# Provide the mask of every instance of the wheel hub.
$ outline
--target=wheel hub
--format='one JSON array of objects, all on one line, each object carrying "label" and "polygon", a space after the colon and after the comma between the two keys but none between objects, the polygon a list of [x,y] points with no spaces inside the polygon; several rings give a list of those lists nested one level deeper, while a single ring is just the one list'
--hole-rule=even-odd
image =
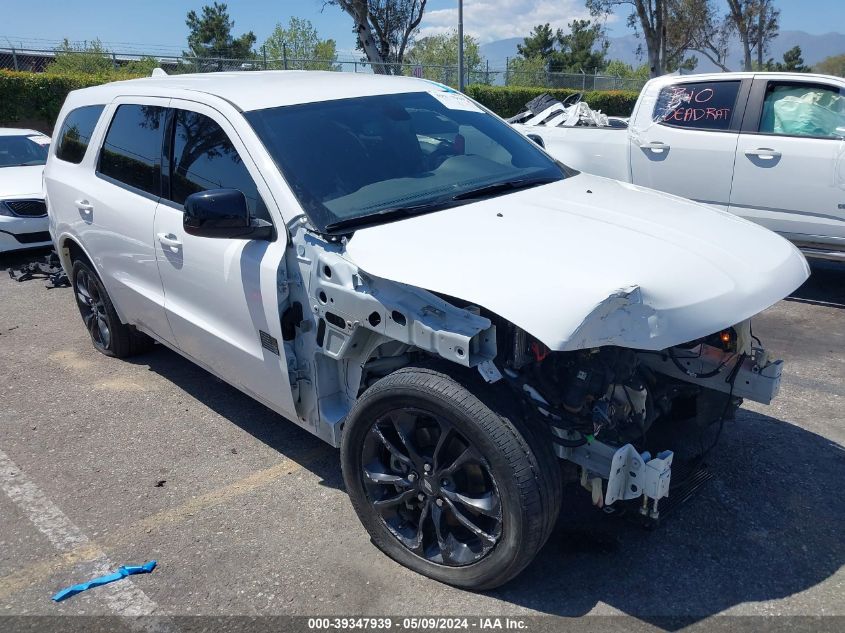
[{"label": "wheel hub", "polygon": [[419,409],[406,408],[391,411],[374,422],[362,447],[363,480],[371,504],[394,537],[416,555],[442,565],[459,566],[471,564],[488,555],[499,541],[502,531],[502,513],[498,489],[486,460],[474,446],[446,419]]},{"label": "wheel hub", "polygon": [[421,488],[423,492],[429,496],[436,496],[439,492],[439,487],[436,477],[426,477],[421,480]]}]

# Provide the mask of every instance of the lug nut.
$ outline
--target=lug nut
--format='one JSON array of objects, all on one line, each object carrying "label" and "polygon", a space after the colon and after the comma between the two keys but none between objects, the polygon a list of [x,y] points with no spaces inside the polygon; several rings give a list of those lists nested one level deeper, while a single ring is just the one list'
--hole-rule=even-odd
[{"label": "lug nut", "polygon": [[442,507],[444,502],[443,501],[443,500],[439,498],[436,500],[436,504],[438,507]]},{"label": "lug nut", "polygon": [[408,479],[411,483],[412,482],[416,481],[417,477],[416,473],[413,473],[413,472],[408,475]]},{"label": "lug nut", "polygon": [[417,497],[419,501],[424,501],[425,499],[425,495],[421,493],[417,495]]},{"label": "lug nut", "polygon": [[431,465],[429,464],[425,464],[424,467],[425,472],[430,472],[431,470]]}]

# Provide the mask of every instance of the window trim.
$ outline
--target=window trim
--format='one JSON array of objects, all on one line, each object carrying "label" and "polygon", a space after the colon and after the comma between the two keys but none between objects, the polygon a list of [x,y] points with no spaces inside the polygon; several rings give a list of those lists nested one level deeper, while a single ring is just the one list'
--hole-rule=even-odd
[{"label": "window trim", "polygon": [[[114,122],[118,111],[121,106],[145,106],[159,107],[164,111],[165,119],[169,106],[158,103],[139,103],[139,100],[134,100],[130,99],[126,100],[117,99],[110,104],[114,106],[108,125],[104,132],[100,141],[94,163],[94,170],[95,176],[115,186],[150,200],[158,202],[162,199],[161,192],[161,179],[162,167],[160,158],[159,171],[159,195],[156,195],[113,177],[100,171],[100,165],[104,147],[110,130]],[[164,142],[164,136],[162,136],[162,146]],[[163,130],[162,135],[167,131]]]},{"label": "window trim", "polygon": [[[699,84],[739,83],[739,85],[729,126],[724,129],[714,129],[694,127],[687,127],[662,121],[654,122],[657,124],[671,129],[692,132],[721,133],[729,133],[736,134],[740,132],[742,127],[747,108],[748,101],[751,90],[751,79],[726,78],[724,79],[679,81],[666,84],[659,88],[656,99],[660,99],[660,93],[673,86],[685,86]],[[654,110],[657,106],[656,102],[649,116],[654,120]]]},{"label": "window trim", "polygon": [[[84,161],[95,138],[95,133],[109,104],[105,103],[102,104],[94,103],[92,104],[80,105],[70,110],[62,120],[62,124],[59,129],[59,133],[56,142],[51,142],[50,153],[57,160],[70,165],[81,165]],[[62,145],[62,130],[72,114],[86,108],[100,108],[100,111],[90,133],[90,137],[81,158],[78,162],[70,161],[63,158],[58,155],[58,151]]]},{"label": "window trim", "polygon": [[766,96],[769,90],[769,86],[773,84],[778,85],[813,88],[812,87],[831,89],[836,87],[844,98],[845,96],[845,87],[815,79],[806,81],[799,79],[777,79],[766,77],[755,77],[754,82],[740,133],[746,135],[792,139],[803,139],[842,142],[845,137],[815,136],[786,134],[760,131],[765,104]]},{"label": "window trim", "polygon": [[[263,195],[259,186],[258,181],[250,169],[244,157],[245,154],[250,161],[254,162],[245,145],[234,127],[223,114],[207,104],[194,102],[181,99],[168,106],[163,141],[161,196],[158,202],[172,208],[184,212],[184,205],[174,202],[171,197],[172,190],[170,174],[173,164],[173,154],[175,143],[176,111],[181,110],[203,116],[208,118],[218,125],[240,157],[245,169],[256,187],[256,191],[268,213],[269,220],[273,226],[273,236],[271,240],[264,241],[275,242],[279,236],[277,224],[269,205],[266,201],[267,196]],[[221,120],[226,122],[233,130],[241,148],[237,144],[233,137]],[[270,198],[275,202],[269,185],[264,181],[265,185],[271,193]],[[205,113],[201,109],[207,109],[215,114]],[[256,170],[260,174],[256,164]]]}]

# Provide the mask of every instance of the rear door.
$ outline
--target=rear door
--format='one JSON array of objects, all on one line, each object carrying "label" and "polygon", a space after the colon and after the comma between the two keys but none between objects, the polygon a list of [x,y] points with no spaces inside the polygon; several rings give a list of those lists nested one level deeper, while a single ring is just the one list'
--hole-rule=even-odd
[{"label": "rear door", "polygon": [[845,84],[811,77],[782,79],[761,75],[756,78],[738,143],[731,206],[732,211],[782,234],[804,247],[818,247],[845,252],[845,126]]},{"label": "rear door", "polygon": [[164,312],[164,292],[156,263],[153,236],[154,217],[161,193],[161,162],[165,112],[170,99],[141,97],[123,97],[115,100],[104,114],[109,123],[95,162],[94,171],[84,175],[77,185],[78,196],[74,203],[87,226],[83,233],[84,245],[94,258],[107,289],[122,319],[154,334],[172,344],[173,336]]},{"label": "rear door", "polygon": [[650,89],[655,93],[641,95],[641,108],[646,107],[649,111],[638,111],[629,131],[631,139],[630,150],[631,177],[633,183],[710,204],[726,210],[729,204],[734,160],[739,130],[750,81],[737,79],[702,81],[690,81],[679,77],[678,82],[662,87],[655,85]]},{"label": "rear door", "polygon": [[[165,292],[165,307],[179,350],[288,417],[295,415],[281,331],[280,315],[287,298],[281,279],[285,276],[284,259],[287,233],[279,213],[271,214],[267,204],[274,204],[270,191],[234,128],[220,112],[206,105],[173,99],[168,122],[164,196],[155,218],[155,252]],[[252,215],[274,223],[277,231],[277,240],[219,239],[189,235],[183,229],[183,203],[191,193],[222,188],[239,189],[246,196]]]}]

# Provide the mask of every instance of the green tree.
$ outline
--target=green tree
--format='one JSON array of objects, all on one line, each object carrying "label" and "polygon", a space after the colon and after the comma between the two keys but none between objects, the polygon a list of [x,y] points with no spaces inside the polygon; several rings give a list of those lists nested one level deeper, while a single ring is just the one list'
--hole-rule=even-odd
[{"label": "green tree", "polygon": [[589,20],[576,20],[568,24],[571,33],[565,35],[558,29],[557,38],[560,50],[552,54],[550,70],[562,72],[578,72],[582,71],[595,73],[604,69],[607,63],[606,57],[609,44],[604,36],[601,24],[593,23]]},{"label": "green tree", "polygon": [[525,59],[530,59],[539,57],[545,60],[549,60],[555,51],[555,45],[557,41],[560,30],[557,33],[553,31],[548,23],[534,27],[530,35],[524,39],[522,44],[517,44],[517,49],[520,56]]},{"label": "green tree", "polygon": [[800,46],[795,46],[783,54],[783,64],[778,64],[778,70],[786,72],[796,72],[803,73],[810,72],[811,68],[805,65]]},{"label": "green tree", "polygon": [[575,20],[568,25],[570,31],[566,35],[561,28],[553,31],[548,23],[535,26],[530,35],[523,40],[517,47],[520,57],[524,60],[542,59],[545,63],[545,69],[551,72],[593,72],[602,70],[606,64],[606,55],[608,47],[601,24],[593,23],[589,20]]},{"label": "green tree", "polygon": [[183,55],[204,58],[245,59],[254,57],[252,50],[257,38],[252,31],[247,32],[236,38],[232,34],[235,23],[229,16],[227,5],[223,3],[214,2],[214,5],[204,5],[199,16],[195,10],[189,11],[186,18],[186,24],[190,31],[188,38],[189,51]]},{"label": "green tree", "polygon": [[605,74],[623,79],[640,80],[644,82],[649,79],[649,70],[648,65],[643,64],[636,68],[620,60],[611,60],[604,69]]},{"label": "green tree", "polygon": [[[406,60],[412,64],[419,64],[423,66],[423,77],[457,87],[458,79],[457,75],[458,65],[458,33],[455,29],[452,32],[425,37],[415,42],[409,51]],[[478,41],[472,36],[464,35],[464,53],[465,71],[470,83],[484,83],[482,73],[483,59],[481,55]]]},{"label": "green tree", "polygon": [[80,45],[72,43],[66,38],[55,50],[55,59],[44,69],[49,74],[84,74],[103,75],[111,73],[115,70],[115,63],[109,50],[104,47],[98,38]]},{"label": "green tree", "polygon": [[122,71],[128,74],[145,76],[149,76],[155,68],[160,67],[160,62],[155,57],[145,56],[140,59],[127,62],[121,68]]},{"label": "green tree", "polygon": [[685,58],[686,52],[695,48],[695,39],[699,25],[710,23],[710,13],[716,8],[713,3],[702,0],[586,0],[587,7],[594,16],[606,16],[625,7],[630,9],[627,24],[644,40],[650,75],[656,77],[665,74],[671,68],[688,65],[693,62]]},{"label": "green tree", "polygon": [[275,29],[264,43],[264,48],[271,68],[283,68],[285,56],[290,61],[288,67],[309,70],[340,70],[336,63],[337,57],[335,41],[331,39],[325,40],[320,39],[316,29],[309,20],[295,17],[291,17],[286,29],[281,23],[277,23]]},{"label": "green tree", "polygon": [[406,53],[417,31],[426,7],[427,0],[324,0],[324,4],[337,6],[353,19],[358,49],[363,51],[375,72],[381,74],[401,74]]},{"label": "green tree", "polygon": [[814,72],[836,76],[845,77],[845,54],[841,55],[833,56],[827,58],[815,65]]},{"label": "green tree", "polygon": [[805,65],[800,46],[796,46],[784,53],[783,58],[783,62],[776,62],[772,59],[769,59],[764,66],[763,70],[782,72],[788,72],[807,73],[812,71],[811,67]]},{"label": "green tree", "polygon": [[546,60],[539,56],[529,58],[515,57],[510,59],[508,63],[506,78],[506,85],[511,86],[538,87],[543,87],[548,86],[549,82],[548,71],[548,64]]}]

